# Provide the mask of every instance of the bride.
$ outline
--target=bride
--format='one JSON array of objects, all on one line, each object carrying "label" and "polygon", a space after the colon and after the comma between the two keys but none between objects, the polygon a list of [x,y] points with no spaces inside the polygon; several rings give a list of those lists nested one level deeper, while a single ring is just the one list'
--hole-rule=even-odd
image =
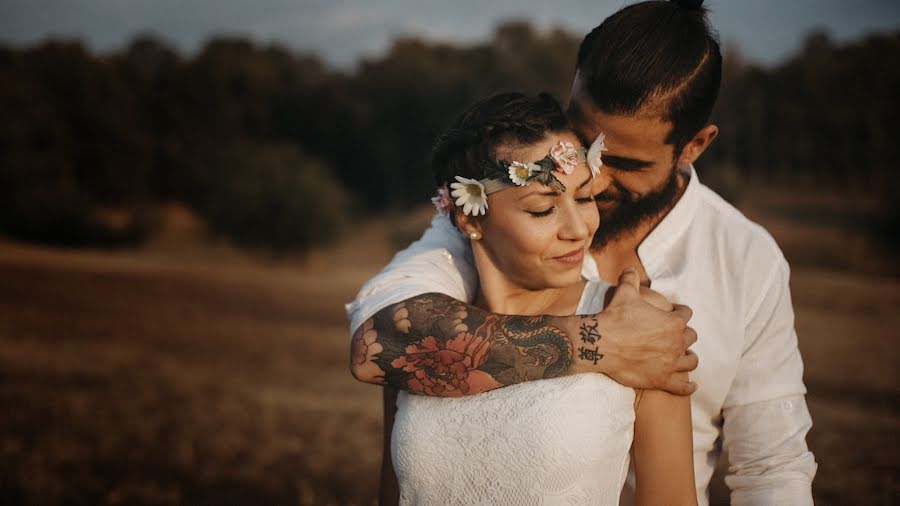
[{"label": "bride", "polygon": [[[433,369],[425,378],[444,371],[451,380],[456,366],[468,368],[465,384],[453,385],[463,391],[485,391],[477,395],[449,398],[398,393],[395,404],[386,402],[385,464],[382,473],[382,501],[406,504],[618,504],[631,458],[634,462],[637,504],[696,504],[693,470],[690,399],[656,391],[637,392],[596,372],[521,383],[497,389],[475,373],[488,349],[465,324],[458,325],[457,336],[440,347],[429,347],[425,336],[403,360],[421,363],[394,365]],[[480,101],[466,110],[436,144],[432,166],[439,186],[435,204],[469,240],[480,283],[474,304],[492,313],[527,315],[591,315],[602,309],[608,285],[581,277],[583,262],[594,262],[587,249],[600,222],[592,188],[601,165],[602,136],[586,151],[557,102],[546,93],[533,97],[508,92]],[[525,360],[536,365],[559,363],[547,357],[547,352],[590,359],[601,336],[586,323],[577,350],[564,343],[554,349],[536,347],[508,360]],[[526,340],[530,337],[509,329],[508,339]]]}]

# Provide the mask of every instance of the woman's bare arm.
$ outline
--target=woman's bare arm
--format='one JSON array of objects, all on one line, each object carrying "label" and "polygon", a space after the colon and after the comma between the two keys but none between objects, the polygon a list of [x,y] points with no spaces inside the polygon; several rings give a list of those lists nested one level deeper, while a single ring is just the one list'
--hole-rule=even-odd
[{"label": "woman's bare arm", "polygon": [[397,390],[386,385],[383,390],[383,412],[384,424],[383,447],[379,495],[379,506],[393,506],[398,504],[399,500],[399,487],[392,461],[391,448],[391,437],[396,409]]},{"label": "woman's bare arm", "polygon": [[644,391],[636,410],[635,432],[633,447],[634,464],[636,476],[636,504],[640,506],[647,505],[697,505],[693,460],[693,444],[691,414],[689,397],[675,396],[659,390]]}]

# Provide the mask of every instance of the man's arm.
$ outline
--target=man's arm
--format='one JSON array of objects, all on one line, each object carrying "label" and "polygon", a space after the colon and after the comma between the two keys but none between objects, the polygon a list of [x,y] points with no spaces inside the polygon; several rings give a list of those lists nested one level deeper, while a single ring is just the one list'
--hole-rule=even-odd
[{"label": "man's arm", "polygon": [[492,314],[443,294],[431,293],[412,297],[383,309],[362,323],[353,334],[351,349],[351,369],[357,380],[385,385],[419,394],[438,396],[470,395],[521,382],[586,372],[605,373],[625,384],[639,388],[663,389],[682,396],[692,393],[697,386],[687,380],[673,377],[674,373],[692,370],[697,366],[696,356],[686,350],[696,339],[696,333],[686,325],[692,313],[684,305],[667,312],[643,300],[639,292],[639,276],[630,270],[624,274],[610,303],[601,314],[586,316],[516,316]]},{"label": "man's arm", "polygon": [[804,398],[805,388],[802,381],[802,362],[798,348],[789,288],[789,268],[784,260],[780,259],[764,285],[758,302],[750,314],[746,331],[746,341],[738,372],[724,406],[723,445],[729,456],[729,469],[725,480],[731,490],[731,503],[735,505],[758,505],[777,504],[812,505],[811,484],[817,468],[813,455],[808,449],[805,438],[812,424]]}]

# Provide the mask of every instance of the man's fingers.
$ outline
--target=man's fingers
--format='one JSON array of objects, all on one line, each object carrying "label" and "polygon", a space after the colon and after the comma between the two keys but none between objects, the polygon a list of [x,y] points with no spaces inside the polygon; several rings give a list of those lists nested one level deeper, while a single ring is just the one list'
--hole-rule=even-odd
[{"label": "man's fingers", "polygon": [[649,288],[642,286],[640,288],[640,294],[643,300],[660,309],[667,312],[672,311],[674,307],[664,296]]},{"label": "man's fingers", "polygon": [[684,338],[684,348],[686,349],[693,345],[697,341],[698,337],[697,338],[697,333],[694,329],[690,327],[686,327],[683,334]]},{"label": "man's fingers", "polygon": [[698,386],[695,382],[682,380],[678,380],[672,379],[666,386],[664,390],[673,395],[686,396],[693,394],[697,390]]},{"label": "man's fingers", "polygon": [[688,372],[692,371],[697,368],[699,363],[699,359],[697,355],[692,351],[688,350],[685,354],[678,358],[675,363],[676,369],[679,372]]},{"label": "man's fingers", "polygon": [[691,319],[693,313],[691,309],[687,306],[679,304],[676,304],[674,307],[673,313],[680,318],[686,323]]}]

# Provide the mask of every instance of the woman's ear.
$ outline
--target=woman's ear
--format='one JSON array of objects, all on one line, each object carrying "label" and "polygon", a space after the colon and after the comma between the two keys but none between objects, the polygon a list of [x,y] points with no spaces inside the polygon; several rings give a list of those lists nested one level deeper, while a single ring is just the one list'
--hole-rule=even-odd
[{"label": "woman's ear", "polygon": [[476,217],[469,216],[457,210],[454,216],[454,220],[457,227],[463,235],[472,240],[479,240],[482,236],[482,232],[481,221]]},{"label": "woman's ear", "polygon": [[678,161],[678,165],[689,165],[695,162],[700,156],[709,146],[718,134],[718,127],[713,124],[708,124],[699,131],[683,149]]}]

